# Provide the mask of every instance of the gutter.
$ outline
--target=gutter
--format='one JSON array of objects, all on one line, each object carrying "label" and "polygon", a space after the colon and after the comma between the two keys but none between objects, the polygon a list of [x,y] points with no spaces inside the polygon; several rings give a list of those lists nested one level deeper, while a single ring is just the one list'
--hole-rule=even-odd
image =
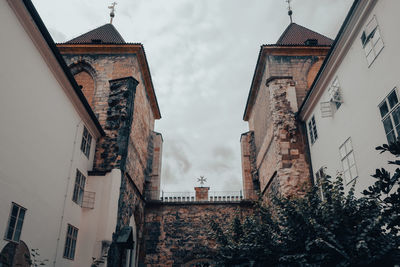
[{"label": "gutter", "polygon": [[42,35],[60,66],[63,70],[66,76],[78,97],[98,130],[102,136],[105,136],[105,133],[96,116],[87,101],[86,98],[80,89],[64,60],[54,42],[46,27],[40,17],[37,11],[31,1],[32,0],[22,0],[22,1]]}]

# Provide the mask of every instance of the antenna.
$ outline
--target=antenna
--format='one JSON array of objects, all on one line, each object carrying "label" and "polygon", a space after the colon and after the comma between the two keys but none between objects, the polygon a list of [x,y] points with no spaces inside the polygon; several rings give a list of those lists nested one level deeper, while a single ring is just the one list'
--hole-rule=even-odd
[{"label": "antenna", "polygon": [[109,9],[111,9],[110,16],[110,24],[112,24],[113,20],[113,19],[115,16],[115,5],[118,5],[116,4],[118,3],[114,2],[110,5],[112,6],[108,6]]},{"label": "antenna", "polygon": [[291,1],[293,0],[286,0],[286,1],[288,4],[288,14],[290,18],[290,23],[293,23],[292,16],[293,12],[291,6]]}]

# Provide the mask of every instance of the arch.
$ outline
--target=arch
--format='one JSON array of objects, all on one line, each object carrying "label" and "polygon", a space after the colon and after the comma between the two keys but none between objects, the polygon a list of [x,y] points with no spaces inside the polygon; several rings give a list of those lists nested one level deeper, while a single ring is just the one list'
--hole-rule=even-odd
[{"label": "arch", "polygon": [[82,91],[93,110],[93,104],[96,85],[95,83],[96,71],[87,63],[83,61],[80,61],[80,62],[70,65],[70,70],[72,74],[73,74],[76,81],[81,87]]},{"label": "arch", "polygon": [[25,242],[24,243],[21,239],[18,243],[9,242],[1,251],[0,256],[0,266],[13,266],[30,267],[32,263],[31,259],[31,255],[28,247]]},{"label": "arch", "polygon": [[309,69],[307,75],[307,90],[310,89],[311,86],[314,81],[314,80],[320,69],[324,61],[323,57],[321,60],[321,58],[312,64],[312,65]]}]

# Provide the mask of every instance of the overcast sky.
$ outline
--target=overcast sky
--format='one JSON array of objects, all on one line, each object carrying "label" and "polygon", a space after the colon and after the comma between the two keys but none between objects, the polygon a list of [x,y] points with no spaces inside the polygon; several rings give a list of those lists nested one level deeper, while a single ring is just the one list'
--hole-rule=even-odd
[{"label": "overcast sky", "polygon": [[[247,124],[242,118],[259,51],[260,45],[275,43],[289,23],[286,0],[117,0],[116,13],[113,24],[127,42],[139,42],[144,45],[157,97],[163,119],[156,121],[155,130],[162,133],[164,139],[162,175],[162,188],[168,192],[191,191],[196,184],[196,178],[203,174],[207,179],[207,185],[217,191],[240,190],[242,186],[241,175],[240,144],[240,134],[249,130]],[[109,22],[109,10],[107,6],[113,1],[97,0],[33,0],[35,5],[45,24],[56,42],[63,42]],[[292,0],[294,22],[334,39],[351,5],[354,0]]]}]

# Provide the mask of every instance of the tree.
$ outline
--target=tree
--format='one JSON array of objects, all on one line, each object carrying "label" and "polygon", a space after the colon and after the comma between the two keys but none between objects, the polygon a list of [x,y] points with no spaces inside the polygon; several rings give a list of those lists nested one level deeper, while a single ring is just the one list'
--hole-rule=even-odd
[{"label": "tree", "polygon": [[[400,170],[396,169],[393,176],[383,168],[376,171],[373,177],[377,179],[375,183],[363,192],[364,196],[357,198],[354,194],[354,183],[349,191],[344,190],[343,180],[340,175],[334,178],[328,177],[322,182],[323,198],[318,194],[318,188],[314,187],[303,197],[290,199],[276,196],[272,198],[272,203],[268,206],[259,202],[254,215],[243,220],[236,217],[228,229],[223,229],[217,224],[212,222],[213,236],[219,245],[216,261],[221,266],[363,266],[393,266],[398,260],[400,241],[399,229],[400,225]],[[393,144],[376,147],[382,152],[390,152],[396,157],[400,157],[400,141]],[[389,161],[390,164],[400,165],[400,160]]]}]

